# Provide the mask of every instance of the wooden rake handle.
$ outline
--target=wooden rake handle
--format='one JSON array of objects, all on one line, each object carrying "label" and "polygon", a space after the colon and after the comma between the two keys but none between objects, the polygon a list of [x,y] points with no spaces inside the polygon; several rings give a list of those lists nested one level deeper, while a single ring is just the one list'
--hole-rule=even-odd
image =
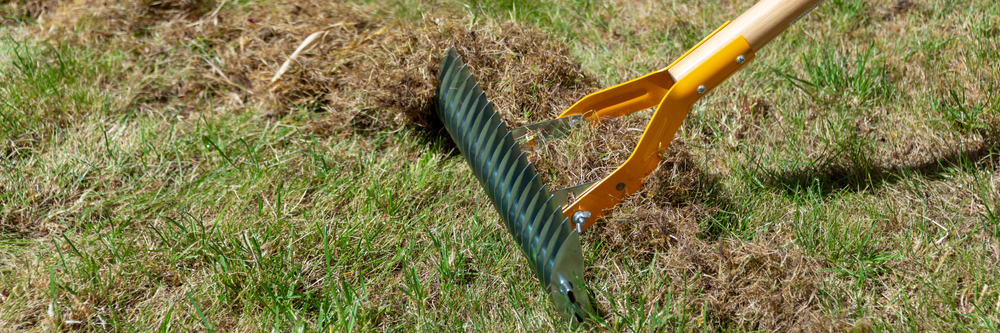
[{"label": "wooden rake handle", "polygon": [[823,0],[761,0],[724,28],[668,70],[671,75],[676,81],[681,79],[729,43],[738,36],[742,35],[753,51],[757,51],[773,39],[801,17],[819,4]]}]

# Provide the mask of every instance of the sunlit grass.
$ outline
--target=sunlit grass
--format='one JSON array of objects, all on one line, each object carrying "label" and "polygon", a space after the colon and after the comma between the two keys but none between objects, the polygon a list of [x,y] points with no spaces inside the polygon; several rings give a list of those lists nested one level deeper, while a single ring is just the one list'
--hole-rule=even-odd
[{"label": "sunlit grass", "polygon": [[[189,116],[180,116],[177,104],[155,104],[152,110],[135,107],[138,87],[186,81],[185,64],[160,63],[111,42],[92,45],[45,40],[23,7],[0,12],[18,24],[0,27],[0,179],[0,327],[16,330],[213,331],[530,331],[567,330],[485,198],[482,189],[444,136],[413,128],[318,137],[300,125],[321,115],[302,107],[275,120],[252,105],[235,109],[210,82],[186,100]],[[949,2],[829,0],[757,54],[758,58],[697,105],[678,134],[700,179],[698,194],[668,204],[635,197],[583,240],[589,279],[603,316],[594,326],[615,331],[822,330],[996,331],[998,325],[1000,241],[1000,123],[997,66],[1000,7],[986,0],[961,5]],[[567,44],[590,77],[607,87],[663,67],[705,35],[749,6],[752,2],[555,1],[358,2],[382,16],[415,21],[456,14],[472,24],[491,20],[538,27]],[[750,292],[717,281],[800,281],[816,291],[800,299],[778,294],[773,309],[749,302]],[[688,206],[707,212],[669,226],[694,230],[698,242],[677,242],[678,230],[630,228],[650,206],[662,221]],[[206,64],[237,43],[216,49],[193,38],[173,47],[196,51]],[[222,7],[241,15],[271,4],[240,1]],[[759,267],[783,267],[804,277],[753,275]],[[773,263],[775,253],[805,260]],[[708,258],[746,258],[704,264],[698,255]],[[0,4],[9,10],[26,2]]]}]

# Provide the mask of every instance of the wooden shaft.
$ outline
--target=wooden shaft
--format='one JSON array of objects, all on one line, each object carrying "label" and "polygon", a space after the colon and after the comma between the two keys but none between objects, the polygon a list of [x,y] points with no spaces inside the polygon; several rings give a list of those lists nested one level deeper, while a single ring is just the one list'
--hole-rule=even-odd
[{"label": "wooden shaft", "polygon": [[720,50],[738,36],[742,35],[746,39],[752,50],[756,52],[782,32],[798,19],[823,0],[761,0],[718,33],[669,69],[669,73],[678,81]]}]

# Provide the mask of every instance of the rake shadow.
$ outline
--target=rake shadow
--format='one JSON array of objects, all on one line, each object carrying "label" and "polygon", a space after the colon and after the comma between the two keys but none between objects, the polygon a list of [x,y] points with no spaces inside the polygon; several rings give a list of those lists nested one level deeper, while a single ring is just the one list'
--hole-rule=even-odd
[{"label": "rake shadow", "polygon": [[996,143],[1000,141],[1000,136],[994,133],[987,137],[986,143],[975,149],[955,150],[926,162],[909,165],[880,166],[873,162],[870,157],[858,158],[848,158],[848,163],[837,163],[838,155],[827,155],[819,157],[807,165],[791,169],[772,169],[758,167],[756,178],[761,179],[765,187],[783,192],[793,198],[804,192],[810,191],[823,197],[842,192],[864,192],[895,183],[914,176],[932,180],[945,179],[946,175],[956,170],[981,170],[1000,163],[1000,152]]}]

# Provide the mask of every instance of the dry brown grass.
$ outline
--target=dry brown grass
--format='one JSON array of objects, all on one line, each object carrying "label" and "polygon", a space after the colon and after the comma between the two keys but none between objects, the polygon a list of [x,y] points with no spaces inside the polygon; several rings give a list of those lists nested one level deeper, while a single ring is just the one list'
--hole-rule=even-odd
[{"label": "dry brown grass", "polygon": [[[733,327],[754,327],[770,331],[841,331],[852,326],[844,320],[824,313],[819,303],[817,293],[823,280],[825,264],[820,260],[801,252],[787,233],[773,233],[748,241],[715,238],[707,234],[704,226],[719,209],[729,209],[719,199],[706,197],[706,193],[712,193],[718,181],[695,166],[683,143],[675,141],[664,155],[664,159],[640,191],[614,209],[608,220],[595,228],[596,232],[588,237],[588,241],[606,243],[599,250],[618,254],[610,260],[649,263],[661,270],[658,274],[671,283],[658,289],[645,290],[654,301],[668,293],[691,295],[675,300],[693,308],[706,311],[704,316],[695,318],[696,326],[711,330]],[[607,291],[611,298],[599,297],[601,303],[617,303],[616,296],[633,295],[636,290],[616,284]]]},{"label": "dry brown grass", "polygon": [[32,19],[36,19],[47,12],[51,12],[53,9],[58,7],[56,1],[32,0],[5,0],[0,2],[3,7],[0,11],[0,23],[5,25],[18,23],[17,17],[24,17]]},{"label": "dry brown grass", "polygon": [[[175,81],[145,83],[136,97],[140,108],[178,107],[181,116],[188,117],[203,99],[216,98],[227,103],[218,107],[239,111],[248,105],[267,110],[267,116],[280,117],[297,110],[327,113],[327,117],[313,121],[306,128],[321,135],[412,126],[436,130],[441,128],[432,105],[436,70],[443,50],[455,45],[511,126],[547,119],[557,110],[595,88],[583,74],[579,64],[570,59],[567,48],[544,35],[540,30],[515,24],[474,23],[446,16],[405,23],[374,16],[369,8],[337,3],[303,3],[237,10],[226,7],[213,10],[213,2],[112,2],[90,1],[81,4],[60,6],[49,25],[52,38],[87,43],[110,42],[139,53],[141,58],[175,64],[185,64],[185,75],[172,77]],[[316,46],[294,60],[292,69],[272,85],[269,80],[305,37],[318,31],[328,31]],[[94,28],[89,34],[72,33],[79,25]],[[179,43],[187,48],[175,48]]]}]

